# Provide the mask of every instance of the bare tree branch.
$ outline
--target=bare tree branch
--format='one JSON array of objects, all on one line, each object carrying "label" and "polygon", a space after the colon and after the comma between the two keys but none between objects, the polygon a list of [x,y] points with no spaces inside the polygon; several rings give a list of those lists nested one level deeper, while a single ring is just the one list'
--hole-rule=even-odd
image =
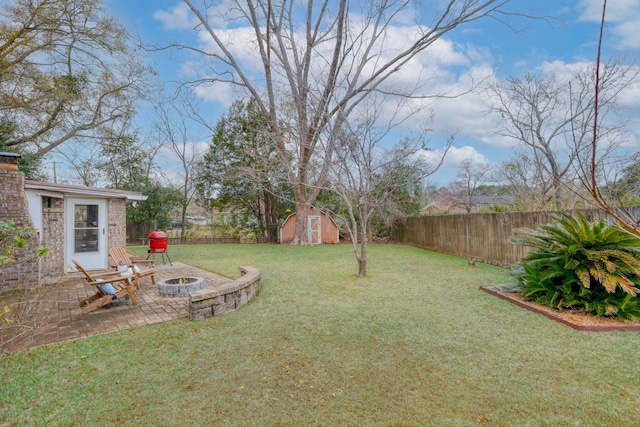
[{"label": "bare tree branch", "polygon": [[[429,75],[418,75],[410,82],[403,82],[396,77],[401,69],[428,52],[429,48],[447,33],[466,23],[498,14],[503,18],[509,14],[505,9],[510,0],[447,0],[438,7],[432,4],[425,8],[405,0],[359,3],[319,1],[297,2],[284,0],[280,2],[266,0],[234,1],[231,8],[206,1],[198,8],[193,0],[183,0],[198,20],[198,31],[206,33],[213,47],[173,45],[200,55],[205,76],[192,83],[197,85],[227,83],[241,87],[255,100],[263,115],[267,118],[294,193],[297,215],[295,243],[307,243],[307,210],[326,181],[333,152],[332,144],[337,136],[331,133],[342,128],[353,112],[375,94],[385,94],[391,99],[430,99],[434,94],[428,91]],[[390,44],[389,39],[400,14],[414,8],[421,22],[406,27],[407,42]],[[253,49],[258,60],[250,63],[245,60],[246,49],[238,48],[240,41],[234,34],[242,34],[248,49]],[[210,15],[233,22],[233,29],[213,27]],[[419,16],[424,10],[433,11],[432,17]]]},{"label": "bare tree branch", "polygon": [[[590,146],[589,169],[582,167],[582,182],[599,206],[624,228],[636,235],[640,235],[640,222],[631,211],[622,204],[618,205],[614,204],[617,200],[606,196],[601,190],[602,163],[597,156],[602,146],[602,127],[600,118],[602,114],[603,100],[603,92],[606,87],[606,66],[602,62],[602,45],[604,34],[607,1],[603,0],[603,4],[596,63],[594,74],[594,97]],[[574,140],[578,138],[574,132]],[[637,70],[633,77],[638,75]]]}]

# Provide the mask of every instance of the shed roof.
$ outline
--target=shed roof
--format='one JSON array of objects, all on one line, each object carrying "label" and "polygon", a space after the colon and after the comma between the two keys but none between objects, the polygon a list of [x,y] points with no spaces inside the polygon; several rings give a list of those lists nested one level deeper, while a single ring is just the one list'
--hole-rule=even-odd
[{"label": "shed roof", "polygon": [[[324,215],[335,225],[338,230],[340,230],[340,228],[336,222],[332,217],[331,215],[324,211],[311,206],[309,212],[315,211],[320,214]],[[297,214],[297,212],[293,212],[287,216],[282,225],[281,228],[285,225],[284,224],[288,222],[290,218],[294,218]]]}]

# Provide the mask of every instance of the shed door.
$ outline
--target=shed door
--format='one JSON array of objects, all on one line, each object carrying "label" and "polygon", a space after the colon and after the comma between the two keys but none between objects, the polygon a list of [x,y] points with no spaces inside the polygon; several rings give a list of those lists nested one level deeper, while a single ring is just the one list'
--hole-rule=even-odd
[{"label": "shed door", "polygon": [[72,265],[71,259],[76,259],[86,270],[102,270],[107,268],[107,201],[102,199],[85,199],[67,198],[65,202],[65,265]]},{"label": "shed door", "polygon": [[310,244],[322,244],[321,225],[321,216],[308,216],[308,239]]}]

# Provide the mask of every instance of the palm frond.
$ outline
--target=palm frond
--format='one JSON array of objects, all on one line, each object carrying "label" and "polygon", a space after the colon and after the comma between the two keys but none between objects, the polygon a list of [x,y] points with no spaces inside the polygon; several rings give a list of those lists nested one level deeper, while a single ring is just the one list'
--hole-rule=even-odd
[{"label": "palm frond", "polygon": [[586,288],[590,288],[591,282],[591,277],[589,273],[586,268],[582,267],[579,267],[574,270],[575,273],[579,279],[582,285]]}]

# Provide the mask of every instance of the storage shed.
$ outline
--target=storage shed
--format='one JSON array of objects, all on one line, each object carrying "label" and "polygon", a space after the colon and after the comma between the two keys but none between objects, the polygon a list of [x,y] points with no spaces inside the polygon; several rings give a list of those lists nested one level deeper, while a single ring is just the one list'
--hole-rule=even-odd
[{"label": "storage shed", "polygon": [[[308,214],[308,240],[310,244],[335,243],[339,243],[339,228],[333,219],[325,213],[315,208],[311,207]],[[284,222],[280,230],[280,243],[289,243],[294,240],[296,221],[296,213],[292,213]]]}]

